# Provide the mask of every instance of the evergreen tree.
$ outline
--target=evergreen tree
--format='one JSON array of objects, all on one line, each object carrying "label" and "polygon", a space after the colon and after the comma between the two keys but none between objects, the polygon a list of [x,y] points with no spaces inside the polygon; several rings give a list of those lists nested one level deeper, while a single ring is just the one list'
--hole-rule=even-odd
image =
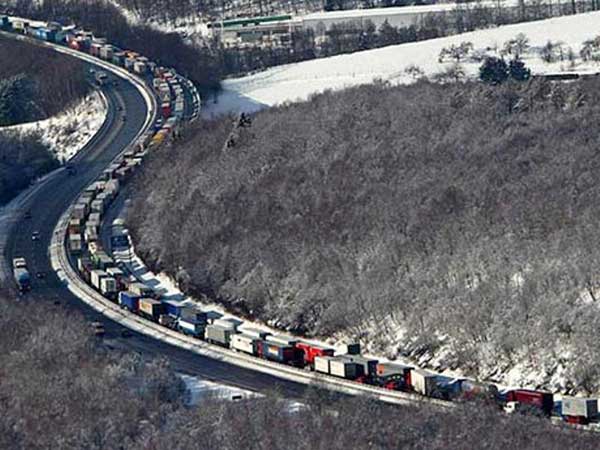
[{"label": "evergreen tree", "polygon": [[388,20],[385,20],[379,29],[379,34],[380,46],[385,46],[395,44],[399,42],[399,36],[398,29],[389,24]]},{"label": "evergreen tree", "polygon": [[483,63],[479,70],[479,77],[481,81],[490,84],[500,84],[507,80],[509,76],[509,68],[503,58],[487,57]]},{"label": "evergreen tree", "polygon": [[22,74],[0,81],[0,126],[7,126],[25,122],[33,119],[35,107],[33,107],[34,89],[32,81]]},{"label": "evergreen tree", "polygon": [[527,68],[522,60],[515,58],[510,61],[509,66],[509,74],[511,78],[517,81],[527,81],[531,76],[531,71]]}]

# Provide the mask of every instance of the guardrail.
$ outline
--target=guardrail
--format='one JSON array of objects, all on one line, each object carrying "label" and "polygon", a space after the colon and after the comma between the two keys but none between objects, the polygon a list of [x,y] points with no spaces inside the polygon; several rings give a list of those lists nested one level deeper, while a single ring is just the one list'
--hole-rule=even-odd
[{"label": "guardrail", "polygon": [[104,297],[81,279],[69,262],[64,240],[68,226],[70,211],[66,211],[60,221],[59,226],[54,235],[51,250],[52,264],[60,278],[74,294],[103,315],[135,331],[203,356],[219,360],[234,365],[302,384],[317,384],[342,393],[369,396],[389,403],[404,404],[412,404],[418,402],[427,402],[449,407],[455,406],[450,402],[428,398],[409,393],[388,390],[374,386],[366,385],[272,362],[207,343],[144,319],[118,306]]}]

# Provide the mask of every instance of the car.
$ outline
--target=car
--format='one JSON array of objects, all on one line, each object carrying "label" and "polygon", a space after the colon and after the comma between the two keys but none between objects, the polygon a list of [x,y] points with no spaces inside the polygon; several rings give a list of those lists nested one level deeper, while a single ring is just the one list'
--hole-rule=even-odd
[{"label": "car", "polygon": [[32,234],[32,241],[38,241],[40,238],[40,232],[38,231],[34,231]]},{"label": "car", "polygon": [[100,322],[92,322],[91,326],[92,326],[95,336],[102,337],[105,335],[105,330],[104,325]]},{"label": "car", "polygon": [[125,122],[126,120],[126,115],[123,115],[122,117],[122,121]]},{"label": "car", "polygon": [[68,175],[74,175],[76,174],[76,170],[73,166],[69,165],[66,165],[65,168]]},{"label": "car", "polygon": [[120,105],[118,106],[117,107],[118,112],[119,111],[123,111],[123,107]]},{"label": "car", "polygon": [[23,217],[25,219],[31,219],[32,217],[32,215],[30,211],[29,211],[25,212],[25,213]]},{"label": "car", "polygon": [[36,278],[39,279],[43,279],[45,277],[45,273],[40,271],[36,272]]}]

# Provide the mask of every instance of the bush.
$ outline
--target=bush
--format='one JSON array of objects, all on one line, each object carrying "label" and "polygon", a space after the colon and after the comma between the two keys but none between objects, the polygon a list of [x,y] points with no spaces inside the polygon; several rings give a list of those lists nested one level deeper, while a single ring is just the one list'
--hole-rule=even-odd
[{"label": "bush", "polygon": [[484,61],[479,70],[479,77],[481,81],[490,84],[500,84],[506,81],[509,76],[509,68],[503,58],[487,57]]}]

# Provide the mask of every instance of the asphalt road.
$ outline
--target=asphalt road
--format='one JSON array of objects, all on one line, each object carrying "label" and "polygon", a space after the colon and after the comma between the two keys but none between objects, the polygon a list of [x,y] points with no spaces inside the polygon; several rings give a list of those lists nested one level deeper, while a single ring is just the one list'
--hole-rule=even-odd
[{"label": "asphalt road", "polygon": [[[105,318],[81,301],[66,288],[52,270],[48,251],[53,231],[61,215],[84,188],[94,180],[127,145],[134,138],[144,122],[146,114],[146,106],[140,94],[130,83],[120,80],[118,85],[102,87],[109,104],[107,121],[95,139],[73,159],[71,164],[76,170],[75,175],[69,175],[65,170],[49,180],[48,184],[29,199],[22,210],[31,212],[31,219],[21,216],[9,231],[8,243],[4,256],[10,262],[15,257],[26,257],[32,277],[32,291],[22,297],[22,302],[53,302],[59,307],[79,311],[89,320],[103,322],[106,330],[105,342],[110,348],[137,352],[146,358],[162,356],[170,360],[175,370],[191,375],[259,392],[271,392],[276,388],[282,396],[292,399],[300,398],[306,390],[306,386],[249,370],[198,355],[133,332],[128,338],[121,335],[124,327]],[[39,239],[32,240],[33,232],[39,232]]]}]

